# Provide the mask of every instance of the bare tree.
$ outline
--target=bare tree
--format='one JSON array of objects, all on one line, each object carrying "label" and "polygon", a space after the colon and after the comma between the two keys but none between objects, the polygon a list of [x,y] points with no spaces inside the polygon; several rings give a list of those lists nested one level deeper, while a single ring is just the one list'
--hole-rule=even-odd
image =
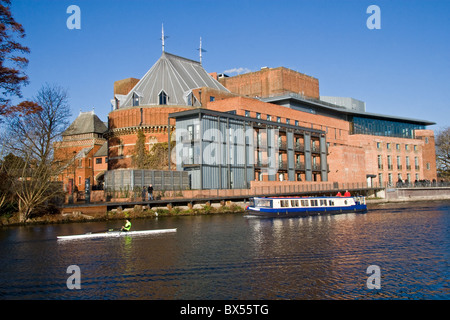
[{"label": "bare tree", "polygon": [[450,179],[450,127],[448,127],[438,133],[436,137],[436,147],[437,169],[440,177],[447,180]]},{"label": "bare tree", "polygon": [[41,111],[23,116],[16,116],[11,118],[8,122],[8,134],[7,145],[8,149],[16,155],[35,161],[38,166],[51,164],[53,160],[53,144],[61,138],[62,133],[69,124],[70,110],[68,102],[68,96],[66,90],[56,85],[45,84],[38,92],[34,100],[41,108]]},{"label": "bare tree", "polygon": [[0,199],[5,201],[10,193],[16,200],[19,213],[19,221],[24,222],[31,217],[37,208],[59,196],[62,192],[61,188],[52,178],[54,174],[52,166],[45,165],[37,166],[35,161],[28,161],[31,159],[22,159],[11,154],[4,158],[8,159],[2,162],[2,175],[3,183],[9,186],[7,192],[2,192]]},{"label": "bare tree", "polygon": [[2,171],[5,175],[5,179],[10,191],[13,195],[17,204],[19,212],[19,219],[23,222],[30,218],[37,208],[58,196],[62,191],[62,186],[56,182],[57,176],[67,164],[63,161],[55,161],[53,155],[53,145],[61,136],[63,131],[67,126],[70,113],[66,91],[59,87],[46,84],[40,90],[34,100],[41,107],[38,112],[20,116],[16,115],[9,118],[7,125],[7,136],[5,140],[6,151],[12,154],[12,158],[18,161],[11,161],[7,166],[3,166]]}]

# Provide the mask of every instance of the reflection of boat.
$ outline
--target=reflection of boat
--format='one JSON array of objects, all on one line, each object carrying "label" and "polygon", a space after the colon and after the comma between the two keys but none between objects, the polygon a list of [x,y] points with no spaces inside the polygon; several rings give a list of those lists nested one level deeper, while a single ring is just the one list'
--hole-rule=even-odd
[{"label": "reflection of boat", "polygon": [[108,237],[116,237],[125,236],[145,235],[161,233],[176,232],[177,228],[173,229],[159,229],[153,230],[131,231],[112,231],[97,233],[91,233],[76,235],[62,236],[58,236],[57,239],[60,240],[71,240],[91,238]]},{"label": "reflection of boat", "polygon": [[335,214],[353,212],[366,212],[367,208],[364,197],[282,197],[260,198],[257,197],[253,198],[253,204],[246,208],[247,214],[252,216],[269,217],[286,217],[307,216],[325,214]]}]

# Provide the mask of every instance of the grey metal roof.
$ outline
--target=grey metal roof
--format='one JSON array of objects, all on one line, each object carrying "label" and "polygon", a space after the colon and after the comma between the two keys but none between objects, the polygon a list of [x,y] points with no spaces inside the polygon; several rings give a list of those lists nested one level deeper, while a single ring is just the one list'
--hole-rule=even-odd
[{"label": "grey metal roof", "polygon": [[101,134],[107,131],[107,128],[104,123],[98,117],[92,110],[88,112],[81,112],[71,125],[63,132],[62,136],[76,135],[90,133],[96,133]]},{"label": "grey metal roof", "polygon": [[208,87],[228,92],[230,91],[208,74],[199,62],[181,57],[165,52],[164,51],[159,59],[127,95],[121,102],[120,108],[129,107],[133,105],[133,94],[139,95],[139,105],[159,105],[159,95],[163,90],[168,97],[167,105],[188,105],[188,96],[192,89],[204,87]]},{"label": "grey metal roof", "polygon": [[357,111],[348,109],[344,107],[332,104],[324,101],[312,99],[307,99],[301,96],[294,93],[285,93],[280,95],[268,97],[260,98],[261,101],[277,104],[281,100],[292,100],[300,102],[311,106],[318,107],[326,112],[326,110],[339,113],[343,115],[347,115],[363,117],[380,119],[394,121],[398,121],[411,123],[423,125],[433,125],[437,123],[425,120],[404,117],[392,116],[374,113],[363,111]]}]

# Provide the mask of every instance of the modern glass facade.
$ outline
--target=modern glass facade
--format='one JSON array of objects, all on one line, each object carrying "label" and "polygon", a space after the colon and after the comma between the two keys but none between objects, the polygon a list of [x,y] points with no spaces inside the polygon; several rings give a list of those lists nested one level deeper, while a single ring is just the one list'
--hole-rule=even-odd
[{"label": "modern glass facade", "polygon": [[327,146],[324,131],[264,120],[260,117],[256,118],[244,117],[230,113],[198,108],[171,114],[168,116],[176,119],[176,139],[175,160],[178,171],[188,171],[191,189],[241,189],[250,187],[250,182],[256,179],[261,181],[263,175],[267,175],[267,181],[328,181]]},{"label": "modern glass facade", "polygon": [[353,116],[350,120],[350,134],[363,134],[380,136],[384,136],[406,138],[415,138],[415,129],[425,129],[425,125],[396,121],[385,120],[370,118]]}]

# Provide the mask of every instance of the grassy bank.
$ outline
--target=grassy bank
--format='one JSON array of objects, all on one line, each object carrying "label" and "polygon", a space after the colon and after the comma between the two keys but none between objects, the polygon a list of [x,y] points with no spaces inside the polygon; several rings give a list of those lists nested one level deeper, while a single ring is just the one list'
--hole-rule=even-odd
[{"label": "grassy bank", "polygon": [[243,213],[243,207],[237,204],[228,205],[218,207],[207,205],[205,205],[193,208],[185,208],[175,207],[170,210],[161,208],[151,210],[141,206],[136,206],[131,209],[118,209],[106,212],[106,214],[96,215],[88,215],[77,212],[62,214],[47,214],[40,216],[31,218],[24,222],[19,222],[18,214],[6,215],[0,217],[0,226],[26,225],[41,224],[74,223],[72,222],[103,221],[129,218],[132,219],[138,219],[162,217],[179,216],[212,215],[210,214],[226,214]]}]

